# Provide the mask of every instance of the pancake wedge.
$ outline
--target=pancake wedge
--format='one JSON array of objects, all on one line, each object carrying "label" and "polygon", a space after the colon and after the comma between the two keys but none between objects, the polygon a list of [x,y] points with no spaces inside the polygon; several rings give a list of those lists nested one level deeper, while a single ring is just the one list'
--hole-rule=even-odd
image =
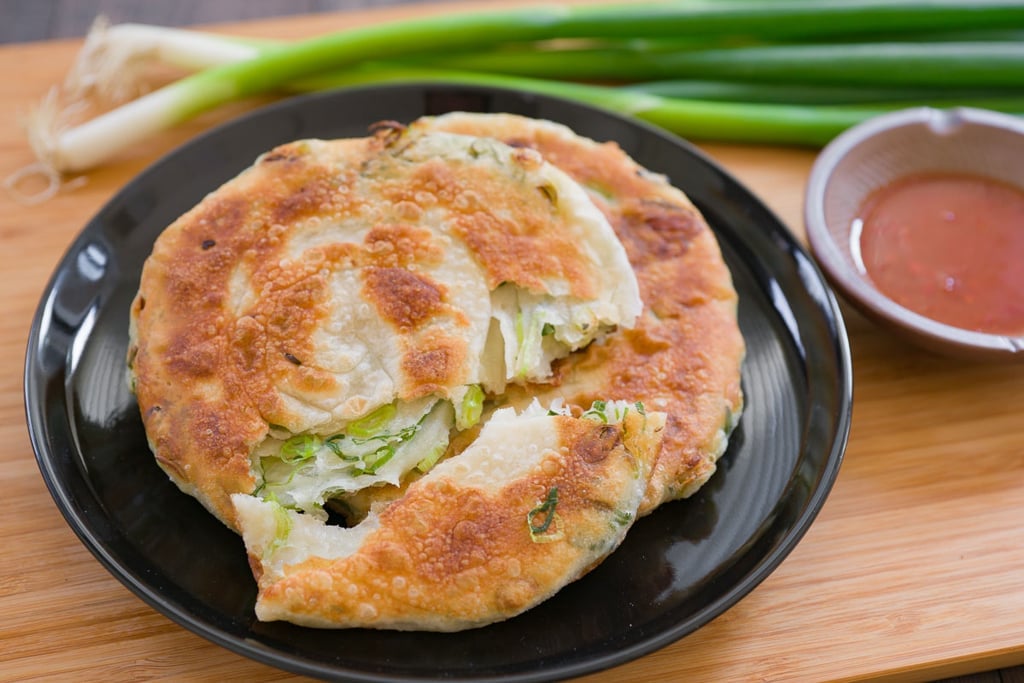
[{"label": "pancake wedge", "polygon": [[497,410],[465,452],[441,463],[409,487],[404,496],[350,528],[325,525],[310,517],[242,493],[232,497],[259,588],[255,612],[262,621],[283,620],[316,627],[355,627],[455,631],[504,620],[530,608],[582,575],[618,546],[637,514],[651,465],[659,447],[665,414],[644,412],[641,405],[600,404],[578,419],[564,412],[552,414],[535,404],[518,416],[512,409]]},{"label": "pancake wedge", "polygon": [[632,329],[623,330],[559,363],[547,387],[509,387],[505,399],[513,405],[525,405],[536,398],[544,402],[559,399],[582,406],[602,397],[641,402],[651,410],[665,411],[668,415],[663,445],[640,512],[646,515],[664,502],[693,495],[711,476],[743,409],[741,370],[746,350],[737,320],[737,295],[716,239],[698,209],[668,179],[640,167],[613,142],[599,143],[582,137],[560,124],[504,114],[486,115],[458,112],[414,122],[412,128],[495,138],[512,146],[535,150],[583,186],[608,219],[625,248],[639,283],[644,310]]},{"label": "pancake wedge", "polygon": [[641,309],[636,281],[622,247],[602,214],[573,180],[532,151],[513,148],[494,140],[447,133],[413,133],[386,124],[371,138],[335,141],[303,140],[273,149],[165,230],[146,263],[131,314],[130,372],[150,443],[160,464],[183,490],[195,496],[228,525],[236,527],[230,494],[257,492],[321,517],[324,501],[332,495],[397,481],[423,458],[444,450],[451,426],[465,427],[466,402],[479,402],[480,391],[501,392],[508,382],[542,381],[551,374],[551,363],[619,326],[630,327]]}]

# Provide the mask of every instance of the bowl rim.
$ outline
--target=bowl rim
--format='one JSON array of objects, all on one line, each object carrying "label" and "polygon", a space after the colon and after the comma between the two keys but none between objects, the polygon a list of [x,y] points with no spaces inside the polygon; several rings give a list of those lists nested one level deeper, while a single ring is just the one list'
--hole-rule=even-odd
[{"label": "bowl rim", "polygon": [[942,323],[915,312],[897,303],[873,286],[865,276],[850,265],[829,229],[825,216],[825,198],[837,167],[850,152],[877,136],[908,126],[927,125],[938,134],[964,124],[978,125],[1024,136],[1024,119],[990,110],[968,107],[943,109],[922,106],[908,108],[874,116],[846,130],[828,143],[815,160],[808,179],[804,207],[805,230],[810,248],[823,271],[845,298],[870,317],[888,324],[905,336],[934,351],[965,357],[994,359],[1012,356],[1024,361],[1024,335],[1007,335],[969,330]]}]

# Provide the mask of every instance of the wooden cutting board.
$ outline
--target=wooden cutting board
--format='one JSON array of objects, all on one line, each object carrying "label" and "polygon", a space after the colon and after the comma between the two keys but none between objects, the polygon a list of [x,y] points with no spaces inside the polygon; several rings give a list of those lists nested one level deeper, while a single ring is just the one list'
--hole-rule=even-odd
[{"label": "wooden cutting board", "polygon": [[[924,680],[1024,663],[1024,403],[1024,367],[977,365],[935,357],[908,346],[845,308],[854,357],[855,403],[853,426],[845,462],[828,502],[801,544],[763,584],[722,616],[689,637],[648,656],[584,680],[601,681],[774,681]],[[68,528],[46,490],[29,446],[22,401],[22,365],[30,321],[49,275],[74,236],[113,193],[153,160],[210,126],[257,106],[263,101],[229,107],[149,141],[88,176],[85,184],[37,206],[23,206],[0,194],[0,291],[4,292],[0,324],[0,458],[5,506],[0,517],[0,614],[0,680],[126,680],[154,678],[207,681],[301,680],[234,654],[187,631],[145,605],[102,568]],[[6,177],[32,160],[18,119],[68,69],[78,41],[7,46],[0,51],[0,176]],[[802,238],[802,191],[815,154],[808,150],[705,144],[701,147],[752,189]],[[227,27],[231,32],[259,36],[294,38],[357,24],[442,10],[439,6],[413,6],[379,11],[274,20]]]}]

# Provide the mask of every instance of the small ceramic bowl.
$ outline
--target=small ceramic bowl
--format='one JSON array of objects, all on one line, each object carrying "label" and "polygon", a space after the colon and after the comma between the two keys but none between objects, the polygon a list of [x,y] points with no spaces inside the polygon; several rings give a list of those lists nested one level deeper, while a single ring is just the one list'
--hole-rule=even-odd
[{"label": "small ceramic bowl", "polygon": [[938,322],[907,309],[881,293],[854,261],[851,229],[866,198],[874,191],[908,175],[933,172],[966,173],[988,177],[1019,187],[1024,175],[1024,120],[1012,116],[971,108],[944,110],[921,107],[880,115],[846,131],[829,143],[814,163],[808,184],[805,205],[805,223],[811,250],[829,280],[842,295],[868,317],[892,329],[909,340],[932,351],[956,357],[983,360],[1024,360],[1024,338],[969,331]]}]

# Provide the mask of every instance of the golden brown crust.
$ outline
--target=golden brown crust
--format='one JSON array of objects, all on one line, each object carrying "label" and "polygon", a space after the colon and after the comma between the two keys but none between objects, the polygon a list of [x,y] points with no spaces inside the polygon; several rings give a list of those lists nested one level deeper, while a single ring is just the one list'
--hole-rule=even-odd
[{"label": "golden brown crust", "polygon": [[[140,289],[132,309],[133,331],[130,354],[136,392],[147,433],[159,462],[177,483],[205,503],[219,518],[234,526],[229,494],[255,488],[249,455],[255,445],[267,435],[267,417],[281,411],[280,400],[271,387],[276,376],[295,373],[300,383],[315,383],[322,378],[300,365],[309,348],[303,343],[318,314],[313,304],[326,286],[315,271],[302,263],[291,269],[266,269],[259,266],[277,260],[285,231],[282,221],[295,220],[321,201],[328,185],[325,168],[312,162],[299,147],[286,145],[263,158],[256,168],[218,191],[173,224],[157,241],[143,271]],[[232,299],[232,278],[239,267],[251,271],[252,286],[265,292],[262,307],[239,314]]]},{"label": "golden brown crust", "polygon": [[[587,571],[617,546],[631,523],[643,492],[646,473],[658,448],[663,415],[643,416],[634,411],[619,425],[561,416],[550,419],[558,433],[558,447],[545,453],[528,473],[493,490],[465,484],[449,472],[436,470],[410,486],[405,495],[380,513],[379,527],[368,536],[356,553],[339,559],[312,558],[286,568],[283,578],[261,570],[257,609],[262,619],[283,618],[302,624],[327,627],[411,628],[447,631],[460,630],[511,617],[540,602]],[[558,502],[543,509],[553,494]],[[253,566],[262,567],[261,559],[252,557]]]},{"label": "golden brown crust", "polygon": [[[551,230],[552,221],[558,216],[557,208],[541,188],[510,201],[507,175],[496,168],[447,165],[442,159],[429,159],[420,164],[413,174],[382,184],[381,194],[385,201],[419,211],[432,208],[441,208],[452,215],[453,234],[469,246],[476,260],[485,269],[489,290],[504,282],[510,282],[534,291],[546,291],[546,281],[557,278],[569,285],[572,294],[582,299],[593,297],[597,290],[595,279],[598,275],[582,257],[569,232]],[[519,152],[514,159],[523,168],[536,168],[540,158]],[[364,171],[387,177],[390,172],[371,163]],[[488,154],[486,148],[478,154]]]},{"label": "golden brown crust", "polygon": [[638,278],[645,309],[635,328],[610,336],[605,344],[593,345],[559,363],[555,387],[545,393],[510,387],[510,400],[521,405],[539,395],[541,401],[556,395],[586,407],[595,399],[642,400],[649,410],[665,411],[669,416],[663,446],[641,512],[649,512],[665,501],[690,495],[714,472],[715,462],[725,448],[725,429],[742,411],[741,367],[746,348],[737,323],[737,296],[716,240],[701,214],[680,191],[638,166],[613,142],[601,144],[570,134],[562,127],[513,116],[482,116],[455,114],[416,124],[463,134],[493,136],[511,145],[535,149],[590,191],[593,199],[606,215],[626,249]]}]

